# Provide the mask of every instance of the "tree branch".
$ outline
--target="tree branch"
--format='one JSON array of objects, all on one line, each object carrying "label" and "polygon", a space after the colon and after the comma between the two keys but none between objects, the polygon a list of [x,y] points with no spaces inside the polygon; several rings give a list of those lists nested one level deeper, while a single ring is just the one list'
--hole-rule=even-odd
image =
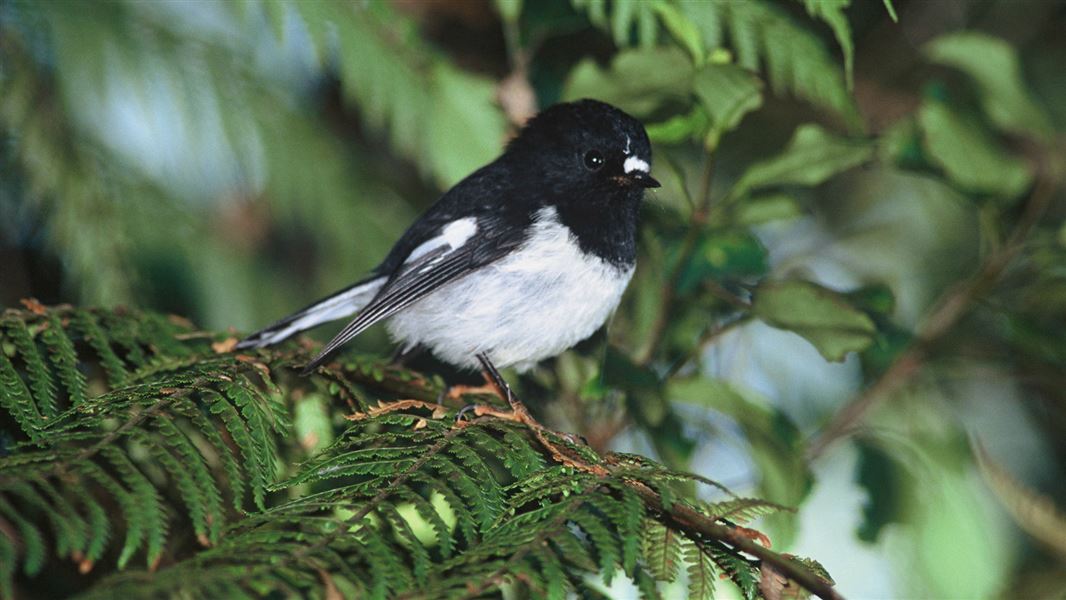
[{"label": "tree branch", "polygon": [[1006,242],[984,260],[973,276],[954,285],[936,302],[932,311],[918,326],[912,343],[872,385],[863,390],[837,413],[834,417],[808,445],[806,456],[808,462],[817,459],[835,442],[853,433],[869,411],[884,398],[907,384],[923,367],[932,346],[953,329],[970,310],[976,301],[995,287],[1007,269],[1022,251],[1024,244],[1046,210],[1058,182],[1057,176],[1049,171],[1043,160],[1038,160],[1036,181],[1021,217]]},{"label": "tree branch", "polygon": [[673,503],[668,509],[664,506],[661,496],[643,483],[628,480],[627,485],[639,495],[646,505],[669,521],[668,525],[687,533],[697,533],[704,537],[724,542],[738,550],[756,557],[763,563],[773,566],[777,571],[798,583],[802,587],[824,600],[845,600],[831,584],[801,565],[757,543],[752,539],[740,533],[737,528],[717,523],[682,503]]},{"label": "tree branch", "polygon": [[659,310],[652,328],[652,332],[637,360],[637,364],[646,365],[655,357],[655,352],[665,333],[676,297],[676,289],[680,279],[684,265],[689,259],[694,251],[701,231],[707,222],[711,206],[711,187],[714,171],[714,160],[709,154],[705,162],[700,187],[700,203],[692,213],[688,230],[682,242],[677,261],[670,273],[662,290]]}]

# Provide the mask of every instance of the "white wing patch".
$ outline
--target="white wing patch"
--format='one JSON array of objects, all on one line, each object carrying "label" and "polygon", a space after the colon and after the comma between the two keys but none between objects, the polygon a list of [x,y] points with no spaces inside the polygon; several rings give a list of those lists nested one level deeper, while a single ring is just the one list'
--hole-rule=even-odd
[{"label": "white wing patch", "polygon": [[463,246],[477,231],[477,222],[475,217],[466,217],[452,222],[445,226],[437,237],[432,238],[415,248],[406,259],[404,263],[410,263],[427,254],[446,245],[450,251]]},{"label": "white wing patch", "polygon": [[650,166],[648,162],[636,156],[630,156],[625,159],[623,165],[624,173],[628,174],[634,171],[640,171],[646,173],[650,172]]}]

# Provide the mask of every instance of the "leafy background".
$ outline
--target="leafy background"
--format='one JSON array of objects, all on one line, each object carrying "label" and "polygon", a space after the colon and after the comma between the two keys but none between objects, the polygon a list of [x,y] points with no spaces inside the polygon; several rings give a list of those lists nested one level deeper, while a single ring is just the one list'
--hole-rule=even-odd
[{"label": "leafy background", "polygon": [[[0,303],[11,307],[30,295],[44,302],[152,308],[185,316],[202,326],[247,331],[350,282],[374,265],[413,217],[447,187],[496,155],[514,127],[539,106],[587,95],[615,103],[645,121],[655,143],[654,173],[665,184],[645,204],[638,274],[609,330],[517,381],[521,394],[548,423],[584,435],[594,448],[638,452],[721,481],[735,490],[799,509],[764,521],[777,549],[817,558],[851,597],[1063,597],[1066,550],[1066,424],[1066,230],[1062,184],[1066,119],[1066,5],[1049,1],[850,2],[846,0],[456,2],[39,2],[3,0],[0,11]],[[353,352],[385,356],[392,350],[380,331],[353,343]],[[464,377],[424,358],[415,366],[459,381]],[[613,594],[635,594],[630,582],[615,578]]]}]

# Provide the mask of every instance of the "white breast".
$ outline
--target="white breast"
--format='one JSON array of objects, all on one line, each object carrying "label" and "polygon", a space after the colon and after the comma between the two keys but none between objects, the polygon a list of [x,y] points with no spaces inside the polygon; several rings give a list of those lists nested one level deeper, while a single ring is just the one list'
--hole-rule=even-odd
[{"label": "white breast", "polygon": [[393,338],[410,346],[421,344],[431,349],[438,358],[460,367],[479,368],[475,354],[484,353],[499,367],[514,365],[523,371],[540,360],[558,354],[594,333],[617,306],[633,272],[632,268],[620,268],[581,250],[569,229],[560,223],[554,208],[540,210],[529,239],[512,254],[497,262],[437,290],[392,318],[387,326]]}]

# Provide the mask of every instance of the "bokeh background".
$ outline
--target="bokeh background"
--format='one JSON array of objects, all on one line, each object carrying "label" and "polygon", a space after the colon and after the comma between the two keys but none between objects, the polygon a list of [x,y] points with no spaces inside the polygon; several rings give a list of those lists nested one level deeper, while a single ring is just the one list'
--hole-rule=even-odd
[{"label": "bokeh background", "polygon": [[[380,260],[407,224],[445,189],[495,156],[525,117],[557,101],[591,96],[615,103],[644,120],[655,142],[654,174],[665,183],[645,204],[639,273],[610,329],[517,381],[524,397],[548,423],[583,434],[595,447],[644,453],[751,494],[796,507],[796,514],[764,523],[778,549],[819,559],[849,598],[1066,598],[1066,205],[1062,180],[1066,157],[1066,4],[1047,0],[741,0],[360,1],[0,0],[0,304],[8,308],[31,296],[47,304],[128,305],[176,313],[208,328],[250,331],[357,279]],[[352,351],[386,355],[392,350],[381,330],[358,338]],[[427,357],[415,365],[463,379]],[[613,594],[633,593],[620,581]]]}]

